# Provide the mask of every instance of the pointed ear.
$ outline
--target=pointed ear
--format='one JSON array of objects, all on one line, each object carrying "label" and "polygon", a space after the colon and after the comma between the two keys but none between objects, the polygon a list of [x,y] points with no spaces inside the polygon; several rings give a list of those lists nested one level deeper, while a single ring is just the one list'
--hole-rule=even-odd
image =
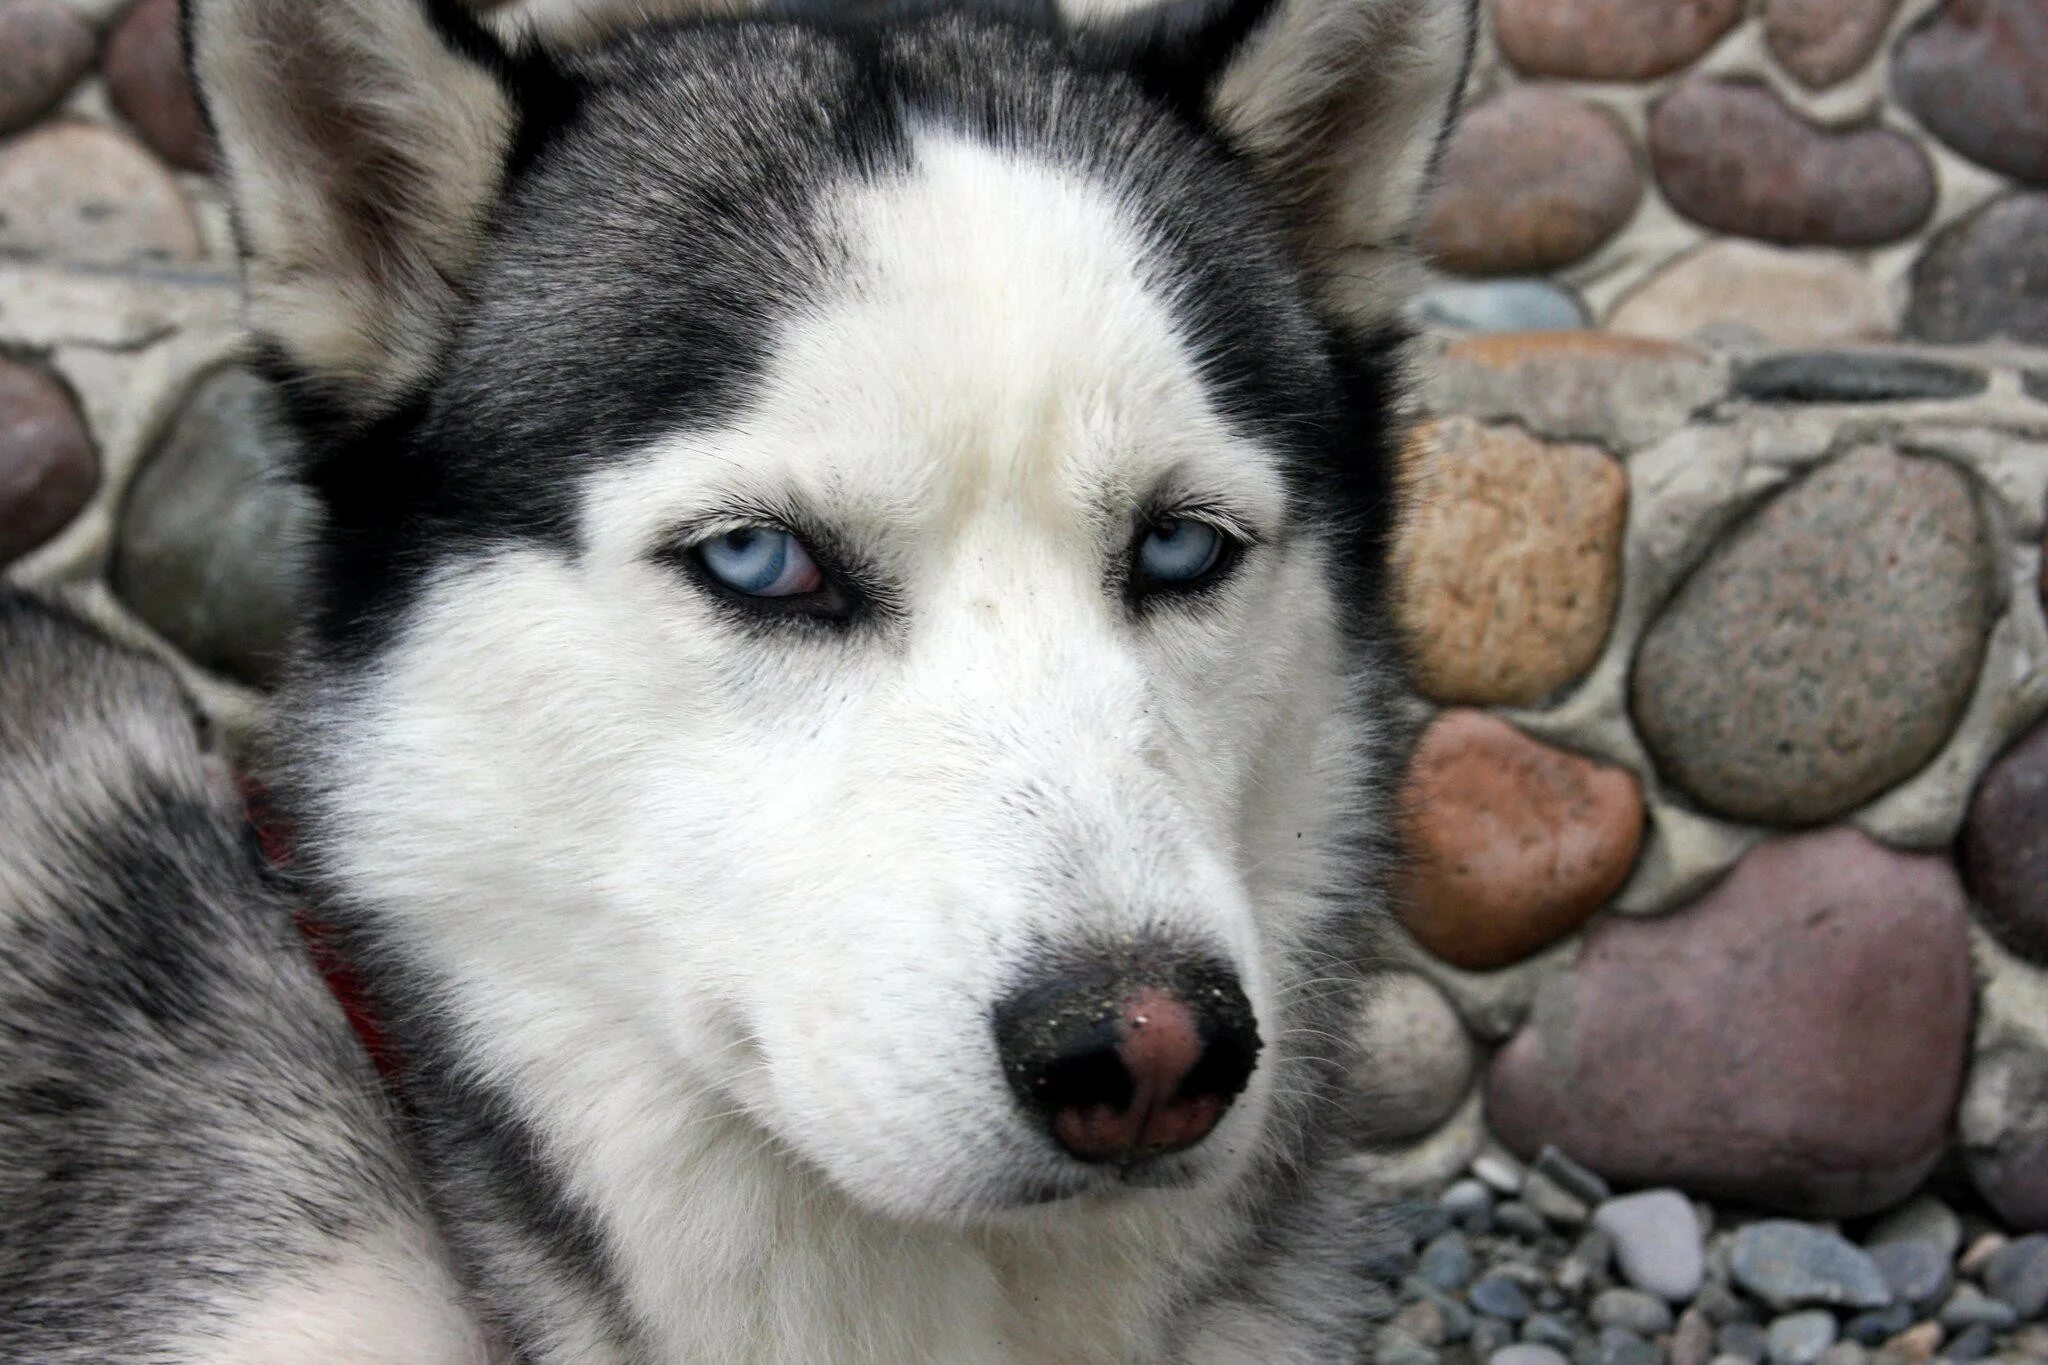
[{"label": "pointed ear", "polygon": [[471,265],[518,129],[509,58],[466,12],[446,0],[186,0],[191,61],[215,133],[245,260],[251,319],[259,338],[280,358],[296,390],[342,421],[363,421],[378,415],[426,375],[449,333],[461,283]]},{"label": "pointed ear", "polygon": [[495,0],[486,13],[486,22],[499,34],[509,39],[531,38],[553,50],[564,51],[591,45],[634,25],[667,20],[740,16],[762,10],[764,0]]},{"label": "pointed ear", "polygon": [[1405,301],[1410,285],[1413,232],[1438,147],[1461,92],[1475,34],[1475,0],[1178,0],[1112,15],[1102,13],[1118,0],[1064,0],[1076,29],[1102,43],[1160,95],[1204,116],[1250,158],[1292,216],[1297,249],[1337,316],[1363,329],[1383,326]]}]

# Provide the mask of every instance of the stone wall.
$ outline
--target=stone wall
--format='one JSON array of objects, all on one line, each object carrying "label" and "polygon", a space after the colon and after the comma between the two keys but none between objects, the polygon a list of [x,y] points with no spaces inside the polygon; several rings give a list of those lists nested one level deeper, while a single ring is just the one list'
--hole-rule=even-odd
[{"label": "stone wall", "polygon": [[1577,326],[1589,319],[1618,331],[1680,340],[1700,333],[1797,346],[1905,337],[1949,344],[1999,338],[2048,343],[2048,4],[2031,0],[1484,0],[1485,28],[1468,113],[1448,149],[1426,236],[1451,280],[1424,301],[1424,316],[1484,329]]}]

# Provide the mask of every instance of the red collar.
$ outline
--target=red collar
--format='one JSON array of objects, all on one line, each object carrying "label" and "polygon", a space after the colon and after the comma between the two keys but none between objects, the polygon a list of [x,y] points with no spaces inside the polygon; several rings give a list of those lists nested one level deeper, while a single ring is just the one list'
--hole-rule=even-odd
[{"label": "red collar", "polygon": [[[361,970],[343,954],[334,927],[302,908],[294,912],[294,921],[313,961],[381,1076],[389,1083],[397,1083],[403,1070],[396,1049],[372,1002]],[[246,814],[264,856],[274,867],[282,869],[291,862],[295,844],[294,830],[270,802],[266,786],[252,777],[242,776],[239,781]]]}]

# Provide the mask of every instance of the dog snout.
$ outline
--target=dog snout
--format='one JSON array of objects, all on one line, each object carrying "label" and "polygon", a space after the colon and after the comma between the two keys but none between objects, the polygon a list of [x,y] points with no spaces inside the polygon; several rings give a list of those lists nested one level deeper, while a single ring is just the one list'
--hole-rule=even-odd
[{"label": "dog snout", "polygon": [[1205,1138],[1250,1079],[1262,1044],[1253,1011],[1235,973],[1218,963],[1205,961],[1166,970],[1071,969],[1019,991],[996,1010],[995,1029],[999,1054],[1011,1087],[1023,1106],[1071,1156],[1082,1162],[1128,1164],[1190,1148]]}]

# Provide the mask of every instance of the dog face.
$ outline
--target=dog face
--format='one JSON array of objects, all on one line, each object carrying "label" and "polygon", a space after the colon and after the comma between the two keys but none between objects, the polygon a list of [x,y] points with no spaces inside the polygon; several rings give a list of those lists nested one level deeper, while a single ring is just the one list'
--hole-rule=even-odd
[{"label": "dog face", "polygon": [[1275,1116],[1313,1090],[1317,985],[1359,942],[1340,833],[1380,784],[1374,562],[1388,509],[1386,359],[1376,348],[1404,226],[1462,58],[1463,8],[1430,0],[1347,0],[1062,22],[935,13],[887,27],[777,18],[657,26],[573,53],[501,48],[460,17],[400,0],[290,6],[199,0],[194,48],[238,204],[256,323],[307,436],[306,477],[328,510],[304,711],[308,834],[323,874],[456,998],[483,1062],[552,1074],[565,1097],[628,1092],[674,1114],[738,1113],[865,1205],[902,1216],[972,1221],[1127,1187],[1220,1186],[1289,1127]]}]

